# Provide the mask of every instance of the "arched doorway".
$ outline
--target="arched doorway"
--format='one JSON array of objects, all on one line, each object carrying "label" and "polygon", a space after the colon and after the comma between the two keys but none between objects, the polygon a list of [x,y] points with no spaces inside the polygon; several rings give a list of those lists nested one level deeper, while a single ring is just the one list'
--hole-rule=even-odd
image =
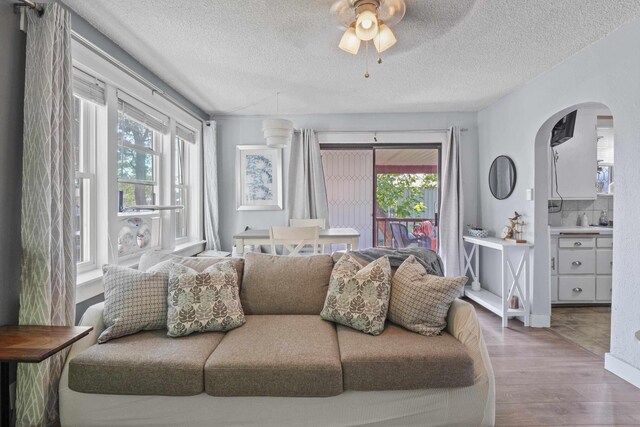
[{"label": "arched doorway", "polygon": [[[613,175],[613,118],[608,106],[597,102],[575,104],[559,111],[544,122],[537,133],[535,143],[535,260],[534,281],[541,284],[548,283],[546,300],[551,318],[551,326],[567,338],[602,357],[609,351],[610,329],[612,230],[595,227],[603,213],[608,217],[612,216],[614,186],[608,187]],[[573,137],[551,148],[552,134],[557,123],[575,110],[575,128]],[[611,153],[604,150],[605,143],[611,143]],[[586,218],[586,225],[581,228],[581,218]],[[597,178],[602,182],[596,188]]]}]

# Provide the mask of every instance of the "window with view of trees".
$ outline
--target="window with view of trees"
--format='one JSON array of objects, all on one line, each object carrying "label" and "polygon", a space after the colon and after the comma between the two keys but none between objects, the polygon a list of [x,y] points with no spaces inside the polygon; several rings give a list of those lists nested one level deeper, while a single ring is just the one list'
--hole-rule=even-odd
[{"label": "window with view of trees", "polygon": [[121,195],[121,204],[120,209],[138,205],[152,205],[156,203],[156,195],[158,191],[157,174],[158,160],[160,153],[157,147],[156,138],[156,132],[148,127],[132,119],[120,110],[118,114],[118,126],[117,130],[118,146],[118,162],[117,166],[118,190]]},{"label": "window with view of trees", "polygon": [[182,138],[176,136],[174,147],[174,157],[175,161],[174,174],[175,204],[184,207],[175,211],[175,238],[179,239],[187,237],[188,233],[188,226],[187,222],[188,214],[188,190],[186,169],[187,159],[187,154],[185,142]]}]

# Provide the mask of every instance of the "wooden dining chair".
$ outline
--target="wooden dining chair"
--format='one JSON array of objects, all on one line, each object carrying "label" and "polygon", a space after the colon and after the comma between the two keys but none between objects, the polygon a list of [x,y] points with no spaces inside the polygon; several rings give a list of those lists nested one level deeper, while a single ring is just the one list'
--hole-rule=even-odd
[{"label": "wooden dining chair", "polygon": [[316,218],[314,219],[289,219],[289,226],[294,227],[312,227],[316,226],[321,228],[319,229],[326,229],[326,218]]},{"label": "wooden dining chair", "polygon": [[[286,250],[289,256],[312,254],[319,253],[319,247],[318,243],[320,227],[316,226],[310,227],[270,227],[270,234],[271,253],[276,255],[276,245],[283,245],[283,255]],[[301,251],[308,246],[311,246],[311,252],[306,252]]]}]

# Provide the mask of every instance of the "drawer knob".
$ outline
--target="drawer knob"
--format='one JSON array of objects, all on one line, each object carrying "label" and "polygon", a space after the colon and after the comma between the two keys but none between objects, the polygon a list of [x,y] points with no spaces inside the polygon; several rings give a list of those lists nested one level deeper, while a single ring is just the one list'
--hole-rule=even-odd
[{"label": "drawer knob", "polygon": [[582,242],[576,241],[578,242],[574,242],[574,246],[578,247],[581,246],[582,246]]},{"label": "drawer knob", "polygon": [[574,292],[579,293],[583,291],[583,289],[579,287],[576,287],[572,289],[573,291]]},{"label": "drawer knob", "polygon": [[582,265],[582,262],[580,261],[575,261],[571,263],[573,264],[571,265],[578,267]]}]

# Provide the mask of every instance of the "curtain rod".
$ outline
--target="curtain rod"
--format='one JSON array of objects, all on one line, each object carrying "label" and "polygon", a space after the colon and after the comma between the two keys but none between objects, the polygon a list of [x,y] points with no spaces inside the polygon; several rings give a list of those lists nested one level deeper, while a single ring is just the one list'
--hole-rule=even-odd
[{"label": "curtain rod", "polygon": [[41,17],[44,12],[44,8],[41,6],[30,0],[17,0],[20,2],[18,3],[14,3],[14,7],[16,8],[25,7],[35,10],[38,14]]},{"label": "curtain rod", "polygon": [[110,55],[106,52],[76,32],[72,30],[71,34],[73,39],[74,39],[99,56],[141,83],[150,88],[153,94],[159,95],[197,120],[201,122],[205,122],[197,113],[185,106],[148,80]]},{"label": "curtain rod", "polygon": [[[375,133],[373,134],[386,133],[440,133],[450,131],[447,127],[446,129],[436,129],[414,130],[330,130],[316,131],[317,134],[332,133]],[[466,132],[469,130],[465,128],[461,128],[460,131],[462,132]],[[294,132],[299,133],[302,129],[294,129]]]}]

